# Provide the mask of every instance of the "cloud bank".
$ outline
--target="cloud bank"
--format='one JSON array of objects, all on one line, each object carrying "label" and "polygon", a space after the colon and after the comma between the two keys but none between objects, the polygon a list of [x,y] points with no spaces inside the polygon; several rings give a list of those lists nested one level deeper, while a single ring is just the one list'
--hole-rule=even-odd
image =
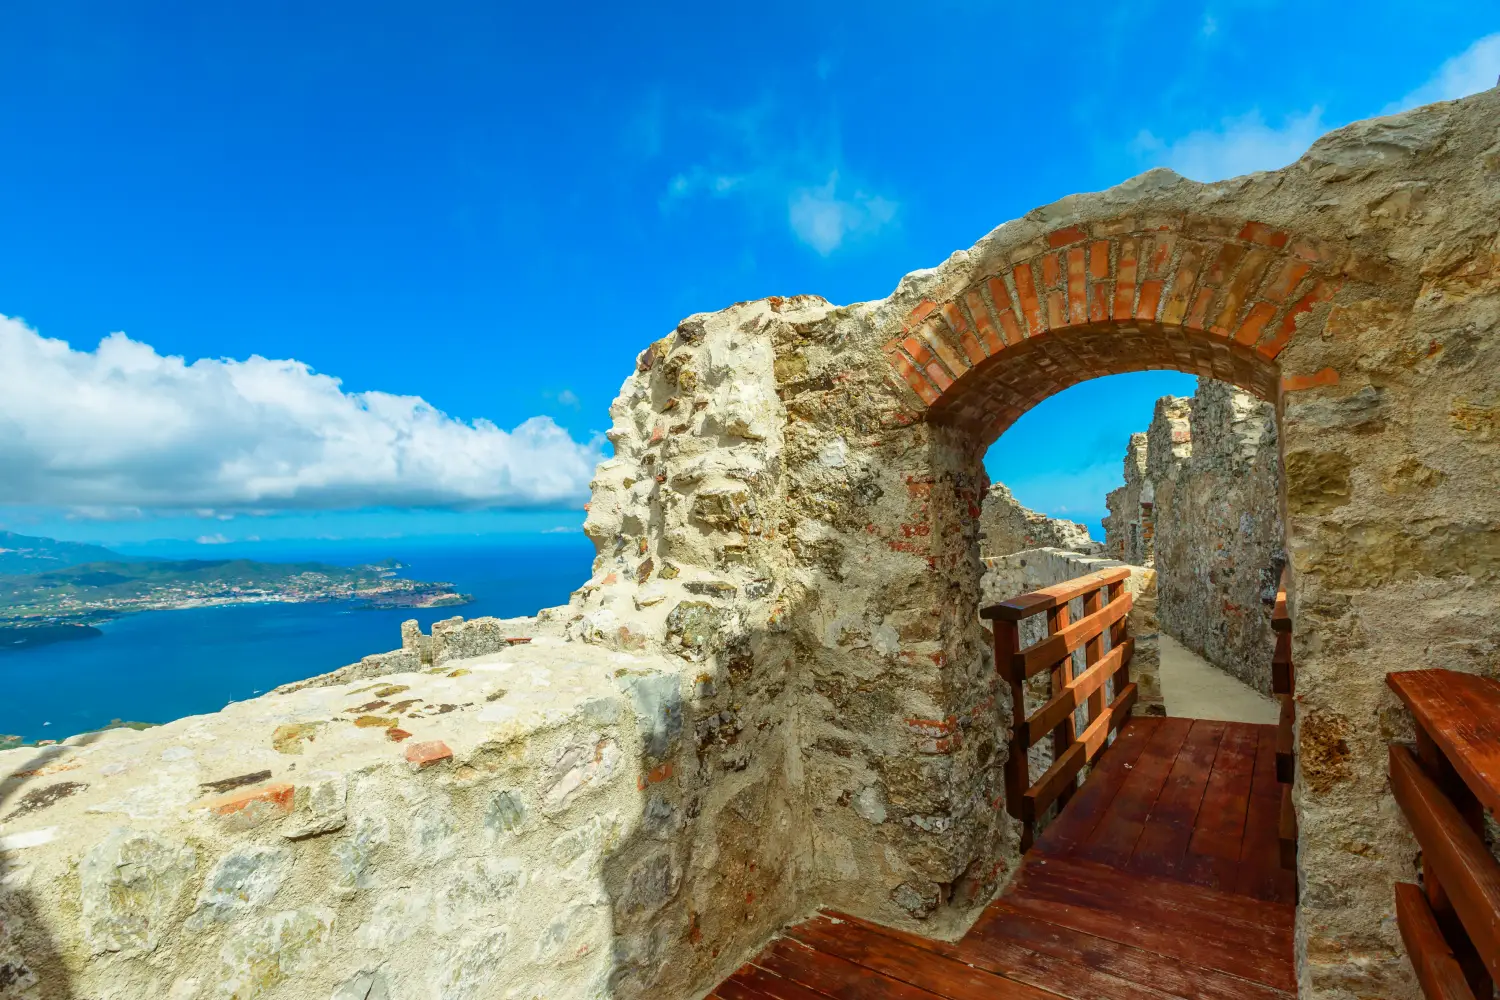
[{"label": "cloud bank", "polygon": [[508,432],[485,420],[466,422],[448,416],[418,397],[343,390],[338,380],[294,360],[199,360],[189,364],[118,332],[103,339],[94,351],[76,351],[63,341],[43,337],[20,320],[0,316],[0,503],[102,508],[333,509],[377,506],[462,508],[554,506],[580,503],[601,453],[601,442],[578,443],[548,417],[533,417]]},{"label": "cloud bank", "polygon": [[1500,31],[1479,39],[1462,53],[1445,61],[1425,84],[1384,108],[1383,114],[1389,114],[1436,102],[1456,99],[1489,89],[1500,83]]}]

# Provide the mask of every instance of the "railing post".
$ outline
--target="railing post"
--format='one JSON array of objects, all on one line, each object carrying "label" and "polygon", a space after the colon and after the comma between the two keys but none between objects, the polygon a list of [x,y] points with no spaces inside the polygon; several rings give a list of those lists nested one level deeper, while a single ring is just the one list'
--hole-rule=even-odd
[{"label": "railing post", "polygon": [[[1005,792],[1008,813],[1017,818],[1021,818],[1021,804],[1029,784],[1028,747],[1025,740],[1026,726],[1026,711],[1024,697],[1024,677],[1014,668],[1013,659],[1019,648],[1018,623],[1002,619],[992,621],[993,628],[995,664],[998,673],[1009,685],[1013,703],[1011,736],[1005,770]],[[1029,824],[1024,827],[1021,849],[1025,851],[1031,846],[1032,830]]]},{"label": "railing post", "polygon": [[[1111,627],[1110,648],[1114,649],[1124,644],[1129,635],[1129,617],[1122,618]],[[1115,672],[1112,682],[1111,698],[1116,697],[1130,682],[1129,661],[1122,661],[1120,668]],[[1106,589],[1108,601],[1112,603],[1124,593],[1124,580],[1111,582]]]},{"label": "railing post", "polygon": [[[1058,761],[1076,740],[1076,725],[1075,714],[1070,712],[1052,731],[1053,761]],[[1055,697],[1063,694],[1072,679],[1073,654],[1069,651],[1051,670],[1050,696]],[[1052,637],[1068,627],[1071,620],[1069,604],[1065,603],[1047,611],[1048,635]],[[1057,799],[1060,809],[1067,804],[1076,786],[1076,777],[1067,784]]]},{"label": "railing post", "polygon": [[[1106,693],[1102,685],[1089,695],[1087,702],[1087,718],[1089,724],[1095,721],[1104,711]],[[1085,669],[1093,666],[1103,655],[1103,632],[1088,640],[1084,646],[1085,658]],[[1101,611],[1104,605],[1102,589],[1096,589],[1089,592],[1084,599],[1084,615],[1091,615]],[[1111,628],[1111,642],[1114,642],[1115,629]]]}]

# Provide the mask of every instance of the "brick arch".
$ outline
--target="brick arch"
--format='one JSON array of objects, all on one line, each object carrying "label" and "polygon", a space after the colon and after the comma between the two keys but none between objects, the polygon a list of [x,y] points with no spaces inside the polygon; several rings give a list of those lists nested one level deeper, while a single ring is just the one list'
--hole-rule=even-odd
[{"label": "brick arch", "polygon": [[1340,282],[1338,253],[1323,242],[1253,221],[1182,217],[1149,220],[1132,217],[1068,226],[1051,232],[978,271],[968,284],[942,300],[924,299],[907,315],[901,333],[886,343],[885,352],[895,375],[918,399],[927,419],[971,429],[987,445],[1033,405],[1068,386],[1102,375],[1151,369],[1175,369],[1228,381],[1271,401],[1277,398],[1281,376],[1277,358],[1294,337],[1318,336]]}]

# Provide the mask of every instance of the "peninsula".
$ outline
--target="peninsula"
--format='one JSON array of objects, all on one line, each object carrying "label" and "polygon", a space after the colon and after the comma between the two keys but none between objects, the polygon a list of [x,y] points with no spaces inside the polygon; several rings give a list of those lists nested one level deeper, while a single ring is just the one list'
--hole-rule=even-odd
[{"label": "peninsula", "polygon": [[[117,558],[75,563],[65,557],[57,559],[53,540],[25,538],[7,533],[0,540],[12,558],[9,574],[0,575],[0,652],[99,635],[96,625],[127,613],[255,602],[306,602],[348,600],[364,607],[443,607],[469,604],[470,596],[456,592],[451,584],[410,580],[397,575],[403,565],[393,560],[350,567],[321,563],[272,563],[241,559],[199,560],[130,560],[104,549],[89,547],[88,556],[107,555]],[[54,546],[45,559],[18,561],[15,557],[22,551],[35,554],[48,548],[41,542]]]}]

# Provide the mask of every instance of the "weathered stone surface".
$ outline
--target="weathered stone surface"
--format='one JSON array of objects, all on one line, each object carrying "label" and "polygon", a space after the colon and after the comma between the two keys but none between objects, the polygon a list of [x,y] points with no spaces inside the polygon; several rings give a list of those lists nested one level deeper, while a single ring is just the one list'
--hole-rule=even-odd
[{"label": "weathered stone surface", "polygon": [[1105,545],[1092,539],[1086,526],[1075,522],[1051,518],[1022,506],[1004,484],[994,483],[986,491],[981,507],[980,524],[980,551],[983,558],[997,557],[1029,549],[1054,547],[1089,555],[1099,554]]},{"label": "weathered stone surface", "polygon": [[[1226,383],[1204,378],[1191,398],[1162,397],[1147,433],[1134,435],[1125,462],[1126,486],[1110,494],[1111,514],[1106,523],[1108,546],[1114,552],[1130,551],[1157,571],[1158,611],[1162,630],[1211,663],[1267,695],[1271,694],[1271,608],[1286,558],[1281,505],[1281,475],[1274,407]],[[1363,405],[1344,410],[1362,417],[1369,411]]]}]

